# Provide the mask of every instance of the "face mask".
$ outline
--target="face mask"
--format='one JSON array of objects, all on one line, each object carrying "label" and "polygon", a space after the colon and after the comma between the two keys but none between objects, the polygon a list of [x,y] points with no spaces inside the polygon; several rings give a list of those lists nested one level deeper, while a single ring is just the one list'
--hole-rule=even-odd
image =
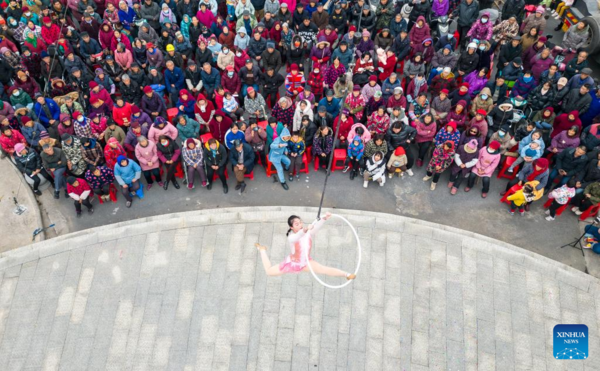
[{"label": "face mask", "polygon": [[233,77],[234,73],[235,72],[229,71],[231,72],[227,72],[228,77]]},{"label": "face mask", "polygon": [[228,54],[229,52],[229,50],[228,49],[224,49],[223,52],[224,54]]},{"label": "face mask", "polygon": [[317,69],[316,69],[313,71],[317,74],[319,74],[320,71]]},{"label": "face mask", "polygon": [[83,122],[84,121],[84,117],[82,116],[81,116],[76,120],[79,122]]},{"label": "face mask", "polygon": [[480,50],[484,51],[485,49],[485,45],[481,45],[483,46],[479,46],[479,50]]},{"label": "face mask", "polygon": [[499,131],[498,134],[498,136],[502,138],[503,137],[505,136],[505,132]]},{"label": "face mask", "polygon": [[529,82],[532,81],[533,77],[531,76],[527,77],[523,77],[523,79],[525,82]]},{"label": "face mask", "polygon": [[481,97],[483,100],[487,100],[488,99],[488,95],[486,94],[482,94]]},{"label": "face mask", "polygon": [[485,24],[489,21],[488,20],[487,18],[483,18],[482,20],[481,18],[481,23]]},{"label": "face mask", "polygon": [[24,14],[28,17],[32,15],[30,14],[32,13],[28,12]]},{"label": "face mask", "polygon": [[17,22],[15,21],[11,21],[11,25],[14,26],[18,25],[17,24]]},{"label": "face mask", "polygon": [[161,143],[163,146],[167,146],[168,145],[168,141],[164,140],[166,141],[161,141]]},{"label": "face mask", "polygon": [[12,94],[15,96],[19,96],[20,95],[20,91],[18,90],[14,90],[16,91]]},{"label": "face mask", "polygon": [[239,52],[237,53],[236,54],[237,57],[241,57],[243,55]]}]

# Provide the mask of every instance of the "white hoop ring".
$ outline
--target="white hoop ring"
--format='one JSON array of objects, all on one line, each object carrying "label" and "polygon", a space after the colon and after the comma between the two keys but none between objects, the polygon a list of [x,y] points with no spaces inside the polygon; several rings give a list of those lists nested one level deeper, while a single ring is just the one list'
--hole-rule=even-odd
[{"label": "white hoop ring", "polygon": [[[360,268],[361,260],[362,250],[359,237],[355,229],[349,221],[345,218],[340,215],[332,214],[331,216],[337,217],[342,220],[349,226],[355,237],[357,243],[358,259],[357,265],[354,273],[356,276]],[[348,280],[344,283],[340,285],[331,285],[324,282],[316,275],[310,263],[310,260],[307,251],[306,256],[307,264],[311,273],[316,280],[322,285],[328,288],[333,289],[339,289],[344,287],[351,283],[354,280]]]}]

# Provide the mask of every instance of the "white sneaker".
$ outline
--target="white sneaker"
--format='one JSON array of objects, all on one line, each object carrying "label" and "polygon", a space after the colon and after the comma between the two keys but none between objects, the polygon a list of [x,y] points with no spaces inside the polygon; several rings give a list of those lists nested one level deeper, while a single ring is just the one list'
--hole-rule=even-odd
[{"label": "white sneaker", "polygon": [[550,215],[550,210],[546,210],[545,213],[546,215]]},{"label": "white sneaker", "polygon": [[430,188],[431,191],[435,190],[436,188],[437,183],[432,182]]},{"label": "white sneaker", "polygon": [[363,187],[366,188],[368,187],[368,183],[370,183],[368,181],[364,181],[363,183]]},{"label": "white sneaker", "polygon": [[429,176],[426,175],[423,179],[424,182],[425,180],[425,182],[431,179],[433,177]]},{"label": "white sneaker", "polygon": [[389,174],[389,179],[392,179],[393,175],[393,173],[389,173],[388,176]]},{"label": "white sneaker", "polygon": [[549,215],[549,217],[548,215],[545,219],[548,221],[552,221],[556,219],[555,218]]},{"label": "white sneaker", "polygon": [[409,174],[408,175],[412,177],[414,174],[412,171],[412,169],[409,169],[405,172]]},{"label": "white sneaker", "polygon": [[576,210],[575,213],[578,217],[579,216],[583,214],[583,212],[579,210]]},{"label": "white sneaker", "polygon": [[383,187],[385,183],[383,182],[379,182],[379,184],[382,188]]},{"label": "white sneaker", "polygon": [[575,206],[571,208],[571,211],[575,213],[578,209],[578,208],[579,207]]},{"label": "white sneaker", "polygon": [[509,173],[513,173],[514,171],[514,169],[510,168],[508,168],[507,171]]}]

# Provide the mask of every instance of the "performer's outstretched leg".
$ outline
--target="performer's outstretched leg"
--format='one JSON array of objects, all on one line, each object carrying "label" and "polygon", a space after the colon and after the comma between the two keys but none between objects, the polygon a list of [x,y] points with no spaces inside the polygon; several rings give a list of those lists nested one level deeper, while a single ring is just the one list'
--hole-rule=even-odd
[{"label": "performer's outstretched leg", "polygon": [[[345,277],[348,279],[354,279],[356,275],[345,272],[339,269],[326,266],[322,265],[314,260],[311,260],[310,264],[316,274],[320,274],[337,277]],[[310,268],[308,266],[304,268],[304,271],[310,271]]]},{"label": "performer's outstretched leg", "polygon": [[266,246],[263,246],[257,243],[255,245],[259,251],[260,252],[261,258],[265,271],[268,276],[279,276],[283,274],[284,273],[280,271],[279,266],[280,265],[272,265],[268,256],[266,252]]}]

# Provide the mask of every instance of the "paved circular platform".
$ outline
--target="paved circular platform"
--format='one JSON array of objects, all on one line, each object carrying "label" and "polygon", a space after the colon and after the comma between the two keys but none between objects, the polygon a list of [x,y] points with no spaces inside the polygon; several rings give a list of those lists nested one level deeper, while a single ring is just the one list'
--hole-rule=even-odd
[{"label": "paved circular platform", "polygon": [[[399,216],[348,210],[334,210],[348,218],[358,230],[363,248],[363,263],[357,280],[342,291],[325,289],[308,274],[266,277],[253,242],[268,244],[271,260],[278,263],[288,251],[285,244],[286,220],[292,212],[311,222],[317,211],[311,208],[268,207],[207,210],[140,219],[67,235],[0,254],[0,370],[40,369],[47,370],[378,370],[600,370],[600,285],[597,279],[551,260],[484,236]],[[356,256],[355,245],[347,227],[332,219],[318,235],[313,257],[322,263],[352,270]],[[583,323],[589,327],[590,358],[584,361],[555,360],[552,355],[552,328],[558,323]]]}]

